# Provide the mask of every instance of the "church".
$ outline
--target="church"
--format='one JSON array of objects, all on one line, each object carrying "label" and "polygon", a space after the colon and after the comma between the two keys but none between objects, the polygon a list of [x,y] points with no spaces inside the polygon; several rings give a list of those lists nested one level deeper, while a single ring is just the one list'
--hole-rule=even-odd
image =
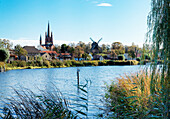
[{"label": "church", "polygon": [[40,34],[40,45],[43,49],[52,51],[54,47],[53,42],[53,35],[51,31],[50,33],[50,26],[48,21],[48,25],[47,32],[45,32],[45,44],[42,44],[42,38]]}]

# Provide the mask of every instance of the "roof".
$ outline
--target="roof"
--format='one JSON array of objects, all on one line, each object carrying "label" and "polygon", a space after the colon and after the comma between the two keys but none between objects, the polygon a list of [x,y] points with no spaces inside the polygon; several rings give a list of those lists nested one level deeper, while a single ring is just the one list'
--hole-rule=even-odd
[{"label": "roof", "polygon": [[69,57],[71,57],[70,53],[61,53],[60,56],[67,57],[71,58]]},{"label": "roof", "polygon": [[10,57],[14,57],[17,58],[19,56],[12,54],[10,54]]},{"label": "roof", "polygon": [[36,46],[24,46],[23,48],[29,53],[27,54],[31,53],[35,53],[33,54],[40,53],[40,51],[39,50],[34,47]]},{"label": "roof", "polygon": [[58,56],[60,55],[55,51],[41,51],[41,53],[45,53],[52,54],[56,54]]},{"label": "roof", "polygon": [[71,54],[68,53],[61,53],[61,55],[65,55],[66,56]]}]

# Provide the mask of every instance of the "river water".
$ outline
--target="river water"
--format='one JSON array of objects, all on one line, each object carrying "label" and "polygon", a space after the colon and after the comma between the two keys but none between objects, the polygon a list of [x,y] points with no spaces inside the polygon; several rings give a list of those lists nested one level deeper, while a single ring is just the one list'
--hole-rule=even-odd
[{"label": "river water", "polygon": [[[39,89],[43,90],[50,91],[51,87],[54,84],[62,93],[67,99],[71,100],[75,97],[71,96],[77,94],[77,86],[76,88],[77,80],[77,67],[69,67],[67,68],[60,68],[38,69],[31,69],[17,70],[13,70],[1,73],[0,74],[0,99],[3,100],[14,95],[14,91],[11,87],[18,89],[21,87],[27,88],[34,92],[38,95]],[[80,84],[85,84],[86,80],[91,80],[91,84],[88,92],[89,105],[89,109],[88,113],[89,117],[92,117],[100,112],[95,105],[101,104],[100,100],[105,93],[104,86],[105,88],[105,83],[109,84],[113,81],[117,82],[116,81],[116,77],[119,77],[119,75],[123,75],[129,73],[133,73],[139,71],[139,70],[141,66],[137,65],[133,66],[107,66],[85,67],[78,67],[79,70],[80,68]],[[2,103],[1,101],[0,106],[1,107],[2,107]]]}]

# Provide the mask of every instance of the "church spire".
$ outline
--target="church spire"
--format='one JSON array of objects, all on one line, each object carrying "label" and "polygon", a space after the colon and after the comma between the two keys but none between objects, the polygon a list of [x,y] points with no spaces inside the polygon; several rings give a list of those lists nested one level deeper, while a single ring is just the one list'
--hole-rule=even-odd
[{"label": "church spire", "polygon": [[50,29],[49,20],[48,23],[48,27],[47,34],[49,38],[50,36]]},{"label": "church spire", "polygon": [[40,34],[40,45],[42,45],[42,38]]}]

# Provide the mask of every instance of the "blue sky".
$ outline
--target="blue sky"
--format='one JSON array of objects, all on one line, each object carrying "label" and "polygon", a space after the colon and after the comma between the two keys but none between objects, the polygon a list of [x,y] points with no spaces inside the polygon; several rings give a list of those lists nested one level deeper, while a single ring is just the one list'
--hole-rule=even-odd
[{"label": "blue sky", "polygon": [[131,45],[133,42],[141,47],[145,40],[145,35],[147,28],[147,16],[150,10],[150,0],[0,0],[0,38],[5,38],[11,40],[15,46],[18,42],[22,45],[38,45],[39,41],[40,34],[41,34],[44,42],[45,31],[47,31],[47,25],[49,20],[50,26],[54,36],[54,43],[57,44],[74,42],[76,43],[82,41],[86,43],[90,42],[89,36],[96,40],[96,41],[102,37],[103,39],[100,44],[106,43],[110,44],[117,41],[121,42],[125,45]]}]

